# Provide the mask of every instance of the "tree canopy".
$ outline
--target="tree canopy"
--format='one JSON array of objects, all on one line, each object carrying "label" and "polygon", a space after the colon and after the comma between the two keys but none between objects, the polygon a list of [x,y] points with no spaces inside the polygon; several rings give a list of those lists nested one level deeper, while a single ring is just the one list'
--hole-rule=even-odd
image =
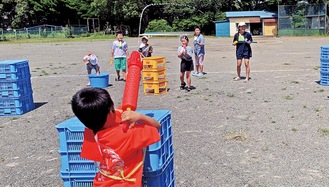
[{"label": "tree canopy", "polygon": [[[176,31],[181,30],[190,30],[196,26],[201,26],[204,32],[211,33],[214,26],[213,21],[216,21],[225,19],[225,11],[259,10],[277,11],[278,4],[295,5],[301,1],[295,0],[205,0],[201,1],[197,0],[169,0],[165,1],[159,0],[126,0],[124,1],[118,0],[30,0],[2,0],[0,3],[0,28],[20,28],[43,24],[61,25],[64,26],[68,24],[86,23],[86,19],[91,17],[100,19],[102,25],[108,22],[111,26],[122,25],[126,25],[130,27],[132,32],[137,33],[140,13],[145,6],[152,3],[171,3],[164,6],[150,6],[144,13],[142,25],[142,31],[144,31],[151,20],[166,20],[171,28]],[[328,0],[304,0],[303,2],[312,4],[321,3]]]}]

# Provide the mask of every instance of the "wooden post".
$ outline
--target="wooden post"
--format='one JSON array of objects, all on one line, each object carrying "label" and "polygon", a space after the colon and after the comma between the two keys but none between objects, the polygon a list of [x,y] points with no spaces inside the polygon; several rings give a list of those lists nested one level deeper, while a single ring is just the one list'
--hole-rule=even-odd
[{"label": "wooden post", "polygon": [[92,18],[93,26],[93,32],[95,33],[96,32],[95,29],[95,18]]}]

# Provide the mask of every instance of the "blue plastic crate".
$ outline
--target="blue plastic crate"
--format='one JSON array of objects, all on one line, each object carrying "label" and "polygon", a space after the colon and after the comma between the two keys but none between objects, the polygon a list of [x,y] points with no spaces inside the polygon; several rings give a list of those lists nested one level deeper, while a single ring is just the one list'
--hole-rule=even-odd
[{"label": "blue plastic crate", "polygon": [[14,81],[0,82],[0,99],[6,98],[21,97],[28,95],[30,95],[34,92],[32,90],[30,78],[26,79],[23,79],[18,81]]},{"label": "blue plastic crate", "polygon": [[[81,171],[95,171],[96,167],[92,165],[90,161],[80,161],[79,153],[81,152],[84,131],[85,127],[78,119],[79,118],[74,117],[59,124],[56,127],[59,133],[60,146],[59,151],[62,157],[62,171],[74,171],[78,172],[81,168]],[[144,170],[148,172],[151,171],[155,171],[161,169],[168,161],[172,157],[174,150],[173,151],[172,130],[171,111],[165,110],[137,110],[139,112],[154,118],[156,120],[161,124],[160,134],[162,139],[158,142],[149,146],[146,153],[144,165]],[[68,158],[74,158],[75,160],[70,159]]]},{"label": "blue plastic crate", "polygon": [[70,151],[81,152],[81,150],[85,126],[80,121],[77,117],[73,117],[73,118],[67,120],[57,125],[56,127],[59,133],[60,148],[59,149],[60,152],[66,152]]},{"label": "blue plastic crate", "polygon": [[329,52],[327,53],[321,53],[321,54],[320,58],[323,59],[328,59],[329,61]]},{"label": "blue plastic crate", "polygon": [[171,159],[166,163],[165,167],[162,168],[153,172],[144,172],[143,175],[143,187],[175,187],[175,183],[174,164],[174,160],[172,156]]},{"label": "blue plastic crate", "polygon": [[0,81],[10,81],[17,80],[26,79],[31,77],[29,66],[29,64],[27,60],[3,60],[5,61],[0,61]]},{"label": "blue plastic crate", "polygon": [[32,94],[26,96],[18,98],[12,98],[0,99],[0,116],[12,116],[21,115],[34,109],[35,105],[34,107],[33,97]]},{"label": "blue plastic crate", "polygon": [[172,134],[172,130],[171,111],[165,110],[139,110],[137,111],[148,116],[152,117],[158,121],[161,125],[160,133],[161,139],[160,141],[153,144],[147,147],[147,149],[144,164],[144,171],[146,172],[150,172],[158,170],[163,167],[164,164],[168,162],[169,158],[170,159],[174,152],[173,147]]},{"label": "blue plastic crate", "polygon": [[79,174],[75,174],[67,172],[61,172],[60,177],[63,179],[64,187],[91,187],[93,186],[93,182],[95,175],[96,174],[91,173]]},{"label": "blue plastic crate", "polygon": [[322,85],[329,86],[329,72],[325,71],[320,71],[320,84]]},{"label": "blue plastic crate", "polygon": [[88,160],[80,157],[80,152],[60,152],[61,158],[61,172],[63,173],[67,172],[72,173],[76,173],[80,174],[87,173],[92,173],[96,174],[98,171],[97,167],[95,165],[94,161]]}]

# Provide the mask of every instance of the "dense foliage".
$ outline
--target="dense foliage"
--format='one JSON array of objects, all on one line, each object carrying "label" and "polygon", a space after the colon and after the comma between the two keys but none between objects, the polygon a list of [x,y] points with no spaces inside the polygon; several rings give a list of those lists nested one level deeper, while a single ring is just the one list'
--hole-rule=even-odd
[{"label": "dense foliage", "polygon": [[[0,28],[20,28],[43,24],[47,24],[60,25],[64,26],[68,24],[81,24],[86,25],[86,18],[99,18],[103,27],[107,22],[112,26],[127,25],[131,33],[138,33],[139,16],[142,10],[146,5],[153,3],[172,3],[164,6],[150,6],[144,13],[142,25],[143,32],[152,20],[165,20],[169,23],[164,27],[167,29],[172,28],[172,30],[190,30],[196,25],[201,26],[206,33],[211,33],[214,29],[213,21],[221,20],[225,19],[225,11],[231,11],[254,10],[262,10],[277,11],[277,4],[290,4],[294,5],[301,1],[293,0],[205,0],[201,1],[197,0],[172,0],[168,1],[154,0],[127,0],[123,1],[119,0],[28,0],[2,0],[0,3]],[[302,2],[313,3],[322,3],[326,0],[306,0]]]}]

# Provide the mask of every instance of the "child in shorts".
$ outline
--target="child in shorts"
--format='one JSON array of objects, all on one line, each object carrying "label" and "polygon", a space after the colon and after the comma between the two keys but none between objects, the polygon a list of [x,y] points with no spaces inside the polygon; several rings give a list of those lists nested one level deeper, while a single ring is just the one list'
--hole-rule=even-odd
[{"label": "child in shorts", "polygon": [[233,41],[233,45],[236,46],[237,69],[237,77],[234,78],[235,81],[237,81],[241,79],[240,75],[241,73],[241,68],[243,58],[244,60],[244,61],[246,69],[246,76],[245,81],[249,81],[250,77],[250,65],[249,63],[252,56],[252,52],[250,44],[251,44],[253,40],[251,34],[245,31],[246,29],[246,25],[244,22],[240,22],[238,25],[238,31],[235,35]]},{"label": "child in shorts", "polygon": [[[191,89],[191,71],[195,70],[194,69],[193,64],[192,54],[193,56],[193,51],[191,47],[189,46],[188,45],[189,40],[187,36],[181,36],[180,39],[182,46],[179,46],[178,49],[177,54],[178,52],[178,56],[181,60],[180,69],[180,78],[181,84],[180,89],[182,90],[186,89],[186,90],[188,93]],[[186,86],[186,82],[185,84],[184,77],[186,75],[187,84],[187,88],[185,88]]]},{"label": "child in shorts", "polygon": [[[123,186],[126,187],[142,187],[143,158],[143,148],[144,148],[160,140],[159,130],[160,126],[159,122],[148,116],[132,111],[128,111],[122,112],[122,110],[114,109],[114,104],[109,94],[105,89],[97,88],[84,88],[76,93],[72,99],[72,110],[79,120],[86,126],[82,148],[81,157],[89,160],[93,160],[100,163],[98,167],[99,172],[96,175],[93,182],[93,187]],[[124,123],[128,123],[130,128],[126,131],[123,130]],[[137,121],[141,123],[136,124]]]},{"label": "child in shorts", "polygon": [[194,51],[195,57],[196,71],[194,71],[193,76],[199,76],[197,77],[203,76],[203,65],[205,53],[204,44],[205,46],[205,41],[203,36],[199,27],[195,27],[195,32],[193,44],[194,44]]},{"label": "child in shorts", "polygon": [[[126,66],[127,56],[129,56],[128,46],[126,42],[124,41],[123,40],[123,35],[122,31],[118,31],[116,34],[116,41],[113,42],[112,46],[111,57],[111,61],[114,61],[115,68],[117,75],[116,81],[125,81],[126,75]],[[120,69],[122,72],[122,77],[124,78],[121,78],[120,73]]]},{"label": "child in shorts", "polygon": [[[94,53],[91,52],[87,54],[83,57],[83,61],[86,65],[86,67],[88,75],[91,74],[93,68],[94,69],[95,69],[97,75],[101,74],[100,73],[100,67],[98,62],[98,58],[97,57]],[[90,82],[88,82],[87,86],[91,85],[90,84]]]},{"label": "child in shorts", "polygon": [[153,52],[153,48],[152,46],[148,44],[148,37],[144,36],[142,38],[142,42],[138,50],[139,53],[141,54],[142,58],[147,57],[151,57]]}]

